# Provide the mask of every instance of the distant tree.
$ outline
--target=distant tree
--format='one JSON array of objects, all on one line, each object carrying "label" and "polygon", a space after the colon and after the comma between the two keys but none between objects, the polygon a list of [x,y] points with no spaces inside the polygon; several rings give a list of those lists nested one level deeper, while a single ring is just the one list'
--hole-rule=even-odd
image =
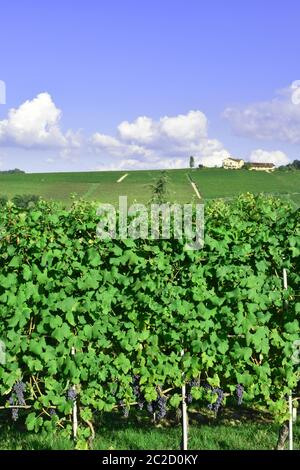
[{"label": "distant tree", "polygon": [[292,164],[293,168],[299,170],[300,170],[300,160],[294,160]]},{"label": "distant tree", "polygon": [[12,201],[15,205],[17,207],[20,209],[28,209],[32,208],[36,205],[40,198],[39,196],[31,194],[26,194],[24,195],[16,195],[12,200]]},{"label": "distant tree", "polygon": [[249,162],[245,162],[243,166],[242,165],[242,169],[247,170],[249,170],[251,166],[251,163]]},{"label": "distant tree", "polygon": [[203,169],[204,167],[204,165],[203,164],[199,164],[198,167],[199,169]]},{"label": "distant tree", "polygon": [[25,174],[25,172],[24,171],[17,168],[8,170],[2,171],[0,171],[0,174]]},{"label": "distant tree", "polygon": [[277,170],[282,171],[290,171],[294,169],[288,165],[282,165],[278,167],[277,166]]},{"label": "distant tree", "polygon": [[21,170],[17,168],[16,168],[12,170],[9,170],[9,173],[16,174],[25,174],[25,171]]},{"label": "distant tree", "polygon": [[190,168],[194,168],[195,166],[195,161],[194,156],[190,156],[189,163]]},{"label": "distant tree", "polygon": [[300,170],[300,160],[294,160],[293,162],[286,165],[282,165],[279,167],[277,168],[280,170],[290,170],[288,171],[295,170]]},{"label": "distant tree", "polygon": [[167,202],[167,197],[168,191],[167,187],[168,183],[168,178],[167,173],[164,169],[164,171],[161,171],[160,175],[156,181],[150,186],[152,195],[150,201],[151,203],[162,204]]}]

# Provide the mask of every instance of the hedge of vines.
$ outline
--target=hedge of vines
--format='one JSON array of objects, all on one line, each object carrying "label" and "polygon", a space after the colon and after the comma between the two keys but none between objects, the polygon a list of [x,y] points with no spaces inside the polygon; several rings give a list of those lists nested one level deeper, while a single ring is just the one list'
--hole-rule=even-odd
[{"label": "hedge of vines", "polygon": [[[183,379],[191,385],[190,393],[196,401],[218,399],[218,395],[208,394],[212,387],[223,390],[222,407],[238,386],[243,389],[245,401],[270,411],[280,422],[287,418],[287,396],[290,390],[295,390],[299,379],[299,365],[295,359],[294,342],[299,340],[300,229],[299,212],[286,202],[266,197],[247,194],[227,203],[218,200],[205,206],[205,243],[202,250],[184,251],[184,242],[176,240],[99,240],[96,235],[98,219],[95,204],[79,201],[67,210],[52,202],[40,201],[33,209],[24,212],[8,202],[0,217],[0,336],[6,347],[6,363],[0,366],[0,406],[24,405],[20,412],[29,430],[39,431],[60,428],[71,434],[71,412],[75,395],[78,406],[79,422],[78,441],[82,442],[90,436],[95,410],[108,412],[123,407],[133,413],[137,406],[136,388],[147,406],[159,398],[166,402],[168,408],[177,408],[181,401],[180,389]],[[288,291],[282,288],[282,271],[285,266],[288,274]],[[14,408],[15,419],[19,409]]]}]

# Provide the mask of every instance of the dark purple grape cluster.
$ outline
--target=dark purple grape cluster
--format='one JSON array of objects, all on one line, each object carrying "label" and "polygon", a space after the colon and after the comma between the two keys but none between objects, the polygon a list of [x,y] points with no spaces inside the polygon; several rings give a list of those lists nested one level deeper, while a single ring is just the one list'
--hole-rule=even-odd
[{"label": "dark purple grape cluster", "polygon": [[147,411],[151,414],[155,414],[155,419],[160,420],[164,418],[166,416],[167,412],[167,398],[158,391],[158,398],[154,401],[147,403],[146,408],[147,406]]},{"label": "dark purple grape cluster", "polygon": [[140,378],[138,375],[134,375],[136,376],[133,376],[132,383],[133,392],[135,396],[136,400],[138,404],[139,409],[142,410],[144,407],[145,401],[144,396],[141,391],[140,388]]},{"label": "dark purple grape cluster", "polygon": [[[24,393],[26,389],[26,385],[21,381],[17,381],[13,387],[12,393],[8,401],[10,406],[18,405],[23,406],[27,405],[26,404],[24,397]],[[12,409],[11,407],[12,416],[12,420],[16,422],[18,420],[19,414],[19,410],[17,407],[13,407]],[[15,403],[15,399],[16,397],[16,401]]]},{"label": "dark purple grape cluster", "polygon": [[193,397],[191,393],[188,393],[186,397],[187,404],[191,404],[193,401]]},{"label": "dark purple grape cluster", "polygon": [[206,390],[207,391],[211,391],[212,389],[211,385],[210,385],[207,383],[205,383],[204,387]]},{"label": "dark purple grape cluster", "polygon": [[12,419],[15,423],[18,419],[19,415],[19,409],[17,408],[12,408]]},{"label": "dark purple grape cluster", "polygon": [[51,417],[56,415],[56,413],[55,409],[51,408],[49,413]]},{"label": "dark purple grape cluster", "polygon": [[150,402],[149,404],[148,402],[146,407],[149,414],[153,414],[154,412],[154,408],[153,403],[155,402]]},{"label": "dark purple grape cluster", "polygon": [[244,388],[241,384],[238,384],[236,387],[236,393],[238,401],[238,405],[241,405],[243,400]]},{"label": "dark purple grape cluster", "polygon": [[26,405],[26,403],[24,397],[24,393],[26,389],[26,385],[21,381],[17,381],[14,386],[13,389],[17,397],[18,404],[22,406]]},{"label": "dark purple grape cluster", "polygon": [[211,402],[208,406],[209,409],[215,412],[216,416],[222,403],[224,397],[224,393],[222,389],[217,387],[218,388],[213,388],[209,386],[210,388],[211,393],[216,394],[217,394],[217,399],[212,405]]},{"label": "dark purple grape cluster", "polygon": [[77,394],[76,390],[72,387],[73,388],[69,388],[69,390],[67,392],[67,399],[71,401],[75,401],[77,396]]},{"label": "dark purple grape cluster", "polygon": [[186,401],[187,404],[191,404],[193,401],[193,397],[191,391],[192,387],[201,387],[200,378],[190,380],[187,384],[187,388]]},{"label": "dark purple grape cluster", "polygon": [[193,379],[187,384],[191,387],[200,387],[201,383],[200,382],[200,378],[196,378],[198,379]]},{"label": "dark purple grape cluster", "polygon": [[156,416],[158,420],[160,420],[164,418],[166,416],[167,412],[167,398],[164,396],[159,396],[155,403],[156,403]]},{"label": "dark purple grape cluster", "polygon": [[[19,412],[18,408],[12,408],[11,411],[12,415],[12,419],[15,423],[18,419],[18,416]],[[11,395],[8,400],[9,405],[12,406],[15,404],[14,400],[13,395]]]},{"label": "dark purple grape cluster", "polygon": [[119,405],[121,406],[124,418],[128,418],[130,409],[127,405],[126,407],[126,405],[122,399],[120,402],[119,400]]}]

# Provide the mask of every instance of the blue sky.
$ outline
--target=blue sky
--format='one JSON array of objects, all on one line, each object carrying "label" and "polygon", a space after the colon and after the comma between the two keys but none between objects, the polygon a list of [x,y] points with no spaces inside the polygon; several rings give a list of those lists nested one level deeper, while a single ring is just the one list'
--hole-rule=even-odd
[{"label": "blue sky", "polygon": [[280,164],[300,157],[299,147],[300,139],[299,68],[300,46],[300,2],[296,0],[244,0],[138,0],[43,0],[2,0],[0,4],[1,23],[0,36],[0,79],[6,83],[6,104],[0,104],[0,158],[1,170],[17,166],[28,171],[69,171],[103,169],[128,169],[178,167],[186,166],[190,154],[194,154],[197,161],[212,166],[220,164],[227,155],[253,160],[270,161]]}]

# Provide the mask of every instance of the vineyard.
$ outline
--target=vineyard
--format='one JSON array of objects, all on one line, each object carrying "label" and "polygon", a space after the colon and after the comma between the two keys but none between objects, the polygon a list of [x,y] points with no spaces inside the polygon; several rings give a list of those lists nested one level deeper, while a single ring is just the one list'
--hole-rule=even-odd
[{"label": "vineyard", "polygon": [[[95,415],[121,410],[126,417],[143,410],[148,413],[149,421],[166,422],[170,413],[179,412],[182,400],[182,384],[186,385],[187,408],[199,409],[204,405],[214,417],[231,400],[268,412],[279,426],[289,418],[288,397],[292,391],[294,407],[299,401],[300,359],[295,345],[299,345],[300,224],[299,212],[288,202],[270,197],[245,194],[229,202],[213,201],[205,205],[205,241],[203,249],[192,251],[184,250],[185,240],[159,240],[127,239],[99,240],[96,235],[98,220],[96,203],[76,200],[70,209],[63,209],[59,203],[40,201],[31,209],[23,211],[8,201],[0,216],[0,337],[5,348],[5,359],[0,369],[0,414],[9,412],[13,421],[24,421],[29,432],[60,433],[71,438],[76,427],[75,448],[92,447],[95,434]],[[284,290],[282,276],[283,268],[288,274],[288,288]]]},{"label": "vineyard", "polygon": [[[127,194],[129,202],[147,203],[151,196],[150,185],[159,178],[160,171],[156,170],[127,171],[127,177],[123,179],[125,172],[118,171],[86,172],[46,173],[11,174],[0,174],[0,197],[6,195],[10,200],[17,195],[34,194],[48,200],[59,201],[69,206],[71,202],[71,195],[75,194],[87,200],[111,203],[117,206],[120,195]],[[203,169],[181,169],[167,170],[168,180],[168,198],[169,202],[190,203],[196,196],[191,184],[190,178],[196,184],[202,199],[206,201],[215,198],[229,198],[236,197],[242,193],[249,192],[254,194],[265,193],[289,200],[298,207],[300,206],[300,174],[298,170],[288,172],[277,170],[271,174],[247,171],[225,170],[221,168],[207,168]]]}]

